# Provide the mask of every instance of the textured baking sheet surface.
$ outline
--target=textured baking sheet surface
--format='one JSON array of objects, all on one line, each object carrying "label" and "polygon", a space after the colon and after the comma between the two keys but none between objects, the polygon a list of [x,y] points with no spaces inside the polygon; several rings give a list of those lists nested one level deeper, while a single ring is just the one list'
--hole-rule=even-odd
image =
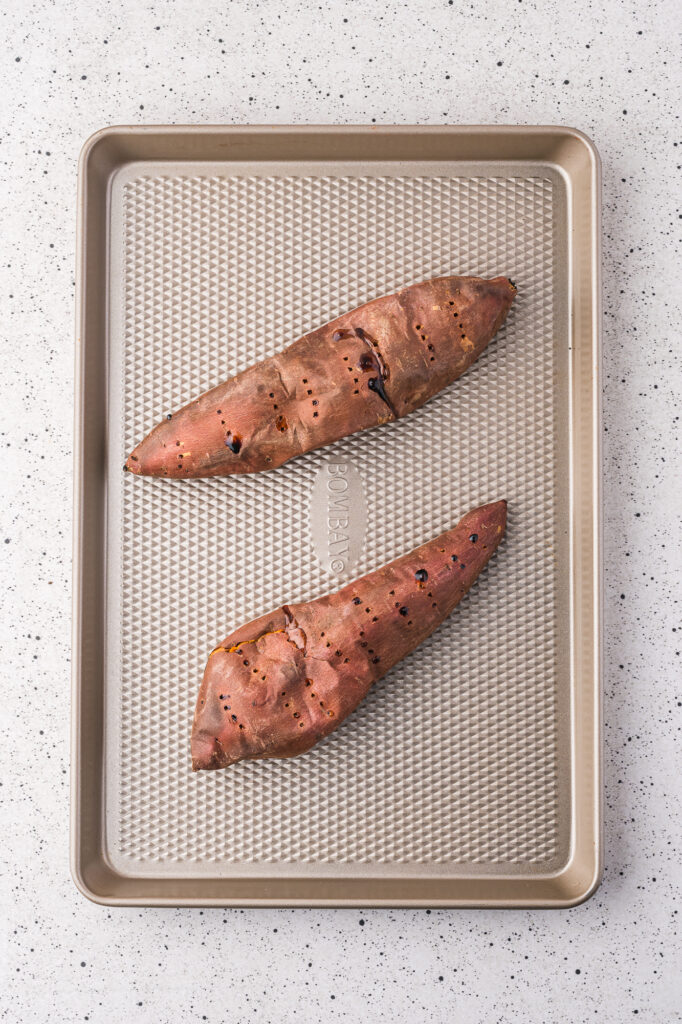
[{"label": "textured baking sheet surface", "polygon": [[[567,442],[565,348],[557,318],[556,239],[560,180],[552,176],[271,176],[194,173],[157,165],[114,179],[112,196],[108,573],[106,822],[108,854],[120,869],[139,874],[228,874],[238,870],[310,870],[381,871],[389,864],[409,873],[546,873],[565,858],[568,840],[567,633],[557,555],[569,522],[561,454]],[[235,626],[283,602],[303,600],[339,586],[317,563],[310,536],[310,499],[318,467],[333,454],[345,456],[361,473],[367,514],[364,544],[354,575],[367,571],[448,528],[471,506],[506,496],[510,504],[508,539],[473,591],[434,637],[381,681],[356,713],[319,748],[296,760],[242,764],[223,772],[191,774],[188,738],[197,689],[209,650]],[[520,290],[507,324],[467,375],[410,418],[354,437],[267,474],[192,482],[135,479],[119,471],[126,454],[163,414],[348,308],[414,281],[445,273],[509,274]]]}]

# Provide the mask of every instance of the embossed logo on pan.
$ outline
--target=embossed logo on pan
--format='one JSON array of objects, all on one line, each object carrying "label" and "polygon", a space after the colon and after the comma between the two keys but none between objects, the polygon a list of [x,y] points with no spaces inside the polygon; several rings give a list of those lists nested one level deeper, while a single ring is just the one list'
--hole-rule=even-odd
[{"label": "embossed logo on pan", "polygon": [[358,560],[362,547],[366,523],[365,504],[361,477],[356,468],[347,459],[337,458],[325,462],[320,466],[312,487],[310,510],[310,526],[315,553],[323,568],[333,576],[344,577]]}]

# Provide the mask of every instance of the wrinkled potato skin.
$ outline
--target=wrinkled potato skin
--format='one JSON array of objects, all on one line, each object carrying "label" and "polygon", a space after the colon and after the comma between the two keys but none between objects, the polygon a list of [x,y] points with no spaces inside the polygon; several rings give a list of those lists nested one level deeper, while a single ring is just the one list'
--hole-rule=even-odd
[{"label": "wrinkled potato skin", "polygon": [[[130,454],[124,467],[135,474],[179,478],[219,476],[272,469],[303,453],[331,443],[356,432],[408,415],[460,376],[474,362],[503,323],[517,290],[505,276],[491,280],[454,276],[430,280],[370,302],[303,336],[289,347],[201,395],[153,429]],[[372,382],[380,379],[381,388],[373,390]]]},{"label": "wrinkled potato skin", "polygon": [[209,656],[197,702],[191,739],[192,765],[195,771],[223,768],[245,759],[286,758],[302,754],[336,729],[364,698],[373,684],[423,641],[450,615],[497,549],[506,528],[506,502],[500,501],[470,511],[454,529],[334,593],[306,603],[285,606],[244,626],[227,637]]}]

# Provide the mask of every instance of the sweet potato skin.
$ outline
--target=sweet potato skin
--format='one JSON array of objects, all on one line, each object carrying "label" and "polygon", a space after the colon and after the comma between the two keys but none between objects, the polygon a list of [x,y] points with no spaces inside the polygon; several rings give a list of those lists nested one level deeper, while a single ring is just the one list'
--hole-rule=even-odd
[{"label": "sweet potato skin", "polygon": [[407,415],[460,376],[481,353],[505,319],[517,290],[507,278],[484,279],[454,276],[435,279],[408,287],[395,294],[378,298],[303,336],[283,351],[255,365],[198,397],[155,427],[130,455],[124,467],[135,474],[180,478],[250,473],[280,466],[293,457],[360,431]]},{"label": "sweet potato skin", "polygon": [[334,592],[307,603],[285,606],[250,623],[228,636],[209,656],[197,702],[192,731],[192,766],[195,771],[223,768],[245,759],[288,758],[305,752],[338,727],[367,694],[371,686],[432,633],[441,624],[472,585],[500,543],[506,527],[506,502],[501,501],[469,511],[456,527],[410,553]]}]

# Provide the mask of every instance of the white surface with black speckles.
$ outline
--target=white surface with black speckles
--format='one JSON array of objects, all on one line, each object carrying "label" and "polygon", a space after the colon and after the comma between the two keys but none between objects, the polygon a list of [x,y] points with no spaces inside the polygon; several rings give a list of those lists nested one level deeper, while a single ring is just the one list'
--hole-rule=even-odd
[{"label": "white surface with black speckles", "polygon": [[[680,455],[680,166],[682,162],[679,13],[675,2],[491,0],[485,4],[430,0],[410,4],[283,2],[35,2],[17,0],[0,11],[1,124],[0,439],[3,454],[0,541],[1,828],[0,1019],[12,1022],[336,1021],[451,1022],[680,1021],[680,725],[682,721]],[[100,908],[78,895],[68,871],[69,663],[75,186],[78,151],[90,132],[111,123],[306,123],[562,123],[582,128],[595,140],[604,161],[605,721],[606,870],[602,887],[586,905],[564,912],[219,911]]]}]

